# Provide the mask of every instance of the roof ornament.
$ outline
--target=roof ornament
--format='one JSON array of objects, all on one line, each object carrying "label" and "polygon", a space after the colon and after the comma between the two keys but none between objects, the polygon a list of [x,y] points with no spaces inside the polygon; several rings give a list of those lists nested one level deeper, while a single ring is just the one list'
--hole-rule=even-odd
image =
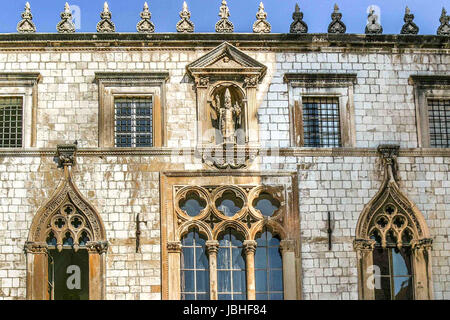
[{"label": "roof ornament", "polygon": [[404,21],[405,23],[402,28],[400,33],[403,34],[418,34],[419,30],[419,27],[413,22],[414,16],[414,15],[410,13],[410,10],[407,6],[405,10]]},{"label": "roof ornament", "polygon": [[226,0],[222,0],[222,2],[219,13],[220,20],[216,23],[215,27],[215,31],[218,33],[232,33],[234,30],[234,26],[232,22],[228,19],[230,15],[230,13]]},{"label": "roof ornament", "polygon": [[142,20],[138,22],[137,27],[136,27],[138,32],[141,33],[152,33],[155,31],[155,27],[153,23],[150,21],[151,17],[151,12],[149,11],[149,7],[147,2],[145,2],[144,5],[143,10],[140,15],[140,16]]},{"label": "roof ornament", "polygon": [[365,29],[365,33],[368,34],[381,34],[383,31],[383,29],[381,25],[378,21],[378,15],[375,14],[375,10],[371,6],[370,11],[368,17],[368,21]]},{"label": "roof ornament", "polygon": [[191,14],[188,8],[186,1],[184,1],[183,4],[183,8],[181,12],[180,11],[180,16],[181,20],[177,23],[176,28],[177,32],[191,33],[194,32],[194,23],[190,20]]},{"label": "roof ornament", "polygon": [[101,19],[101,20],[97,25],[97,32],[102,33],[108,33],[115,32],[115,26],[111,19],[112,18],[112,14],[110,10],[107,1],[106,3],[105,1],[103,10],[100,15]]},{"label": "roof ornament", "polygon": [[58,23],[56,28],[57,28],[58,33],[74,33],[76,29],[74,24],[72,20],[72,13],[69,5],[66,1],[64,10],[61,14],[61,18],[62,20]]},{"label": "roof ornament", "polygon": [[308,28],[307,24],[303,21],[303,12],[301,12],[298,4],[295,5],[295,10],[292,16],[293,20],[294,20],[291,25],[290,28],[290,33],[306,33],[308,32]]},{"label": "roof ornament", "polygon": [[259,8],[257,13],[256,16],[257,20],[253,25],[253,32],[256,33],[270,33],[271,29],[271,27],[270,23],[266,20],[267,18],[267,13],[265,12],[263,2],[260,2]]},{"label": "roof ornament", "polygon": [[25,11],[21,14],[22,20],[18,23],[17,27],[17,31],[20,33],[35,33],[36,31],[36,27],[32,20],[33,16],[32,15],[30,6],[29,2],[26,2],[25,9]]},{"label": "roof ornament", "polygon": [[446,11],[444,7],[442,10],[441,16],[439,21],[441,23],[437,30],[437,35],[450,35],[450,16],[448,16]]},{"label": "roof ornament", "polygon": [[339,12],[339,8],[337,4],[335,4],[334,9],[334,11],[331,15],[332,21],[329,25],[328,29],[328,33],[344,33],[346,32],[346,28],[345,24],[341,21],[342,15],[343,14]]}]

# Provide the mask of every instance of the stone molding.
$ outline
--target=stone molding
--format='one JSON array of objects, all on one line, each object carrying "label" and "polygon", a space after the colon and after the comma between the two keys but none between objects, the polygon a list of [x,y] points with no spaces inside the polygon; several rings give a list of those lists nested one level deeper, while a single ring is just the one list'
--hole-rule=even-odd
[{"label": "stone molding", "polygon": [[308,32],[308,28],[307,24],[303,21],[303,12],[301,12],[299,7],[297,3],[295,6],[295,10],[292,16],[293,20],[295,20],[291,23],[290,28],[290,33],[299,34],[307,33]]},{"label": "stone molding", "polygon": [[64,10],[61,14],[61,18],[62,20],[57,24],[56,28],[58,32],[58,33],[63,34],[75,33],[76,30],[75,25],[72,20],[72,13],[69,5],[66,1]]},{"label": "stone molding", "polygon": [[190,20],[191,14],[188,8],[187,4],[184,0],[182,10],[179,15],[180,15],[181,20],[177,23],[176,28],[177,32],[184,33],[193,33],[195,28],[195,27],[194,23]]},{"label": "stone molding", "polygon": [[150,19],[151,19],[151,12],[149,11],[149,7],[147,3],[145,1],[143,10],[140,15],[142,20],[138,22],[136,28],[139,33],[152,33],[155,31],[155,27],[153,23]]},{"label": "stone molding", "polygon": [[35,33],[36,31],[36,27],[32,20],[33,18],[29,2],[26,2],[25,9],[23,13],[21,14],[22,20],[18,23],[17,27],[17,31],[20,33]]},{"label": "stone molding", "polygon": [[402,27],[400,34],[411,34],[413,35],[418,34],[419,30],[419,27],[413,22],[414,18],[414,14],[411,14],[410,10],[407,6],[405,10],[404,21],[405,23]]}]

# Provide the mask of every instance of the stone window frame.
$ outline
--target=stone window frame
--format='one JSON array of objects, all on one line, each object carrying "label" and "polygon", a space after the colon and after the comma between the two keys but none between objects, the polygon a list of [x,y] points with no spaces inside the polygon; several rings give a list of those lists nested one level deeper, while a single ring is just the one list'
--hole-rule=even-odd
[{"label": "stone window frame", "polygon": [[[428,100],[433,99],[450,99],[450,76],[444,75],[412,75],[409,79],[409,84],[414,86],[414,98],[416,114],[417,136],[419,148],[431,148],[430,144],[429,123]],[[441,150],[446,148],[437,148]]]},{"label": "stone window frame", "polygon": [[[288,93],[289,105],[291,146],[296,147],[304,147],[303,110],[302,97],[315,97],[338,98],[339,104],[341,140],[341,147],[356,147],[354,92],[354,88],[357,78],[357,74],[341,73],[286,73],[283,78],[288,87]],[[300,89],[299,95],[297,98],[294,91]]]},{"label": "stone window frame", "polygon": [[[386,243],[385,234],[392,230],[397,236],[396,247],[401,248],[403,244],[402,233],[407,229],[412,238],[406,245],[411,247],[412,278],[413,284],[413,294],[415,300],[433,300],[432,261],[431,251],[433,242],[425,218],[414,203],[401,191],[397,182],[399,145],[380,145],[378,148],[384,172],[383,181],[378,192],[365,206],[361,213],[356,226],[355,237],[353,243],[357,258],[358,280],[358,293],[361,300],[375,300],[374,275],[373,250],[378,247],[385,249],[390,245]],[[382,229],[382,234],[381,246],[372,238],[371,234],[375,230],[378,218],[386,216],[388,221]],[[394,226],[393,221],[396,216],[402,216],[407,223],[400,228]],[[393,208],[394,212],[390,218],[385,213],[387,207]]]},{"label": "stone window frame", "polygon": [[[156,72],[99,72],[95,73],[95,79],[98,84],[99,94],[99,147],[104,148],[116,148],[114,143],[115,133],[114,115],[115,99],[124,97],[128,98],[133,97],[152,96],[153,100],[153,147],[141,147],[138,149],[143,149],[163,147],[167,144],[167,136],[165,132],[165,120],[166,122],[165,109],[166,100],[165,93],[166,91],[165,84],[169,77],[169,72]],[[137,149],[135,148],[126,148],[129,149]]]},{"label": "stone window frame", "polygon": [[[206,246],[210,261],[210,292],[212,301],[218,298],[217,281],[217,255],[219,247],[218,239],[222,231],[230,227],[241,233],[244,239],[243,244],[246,256],[247,300],[255,300],[256,294],[254,264],[254,257],[256,250],[256,237],[266,226],[270,229],[273,235],[278,235],[281,240],[280,248],[283,264],[283,284],[285,300],[295,300],[301,298],[301,265],[299,235],[299,222],[298,199],[293,195],[298,193],[298,179],[295,173],[270,174],[258,172],[234,172],[226,176],[217,172],[203,171],[201,172],[163,172],[160,179],[162,211],[161,216],[161,233],[162,285],[162,299],[180,300],[181,296],[180,261],[182,248],[181,239],[192,228],[198,228],[201,233],[207,236]],[[228,188],[247,195],[243,208],[233,217],[220,216],[209,204],[217,198],[204,193],[208,187],[218,187],[211,193],[218,196],[218,192]],[[195,190],[209,200],[205,208],[195,217],[190,217],[179,209],[176,204],[181,198],[177,194],[182,191],[186,195],[190,190]],[[257,196],[267,190],[273,191],[281,206],[270,218],[258,216],[248,203],[252,203]],[[269,177],[276,178],[289,178],[289,183],[272,185],[261,183]],[[211,210],[220,218],[212,229],[208,225],[210,221],[204,222]],[[249,228],[246,223],[251,223]]]},{"label": "stone window frame", "polygon": [[10,149],[21,149],[33,147],[36,147],[37,141],[37,119],[38,97],[38,84],[42,78],[40,73],[23,72],[25,73],[0,73],[0,97],[17,97],[22,98],[23,107],[22,130],[22,147],[7,148]]}]

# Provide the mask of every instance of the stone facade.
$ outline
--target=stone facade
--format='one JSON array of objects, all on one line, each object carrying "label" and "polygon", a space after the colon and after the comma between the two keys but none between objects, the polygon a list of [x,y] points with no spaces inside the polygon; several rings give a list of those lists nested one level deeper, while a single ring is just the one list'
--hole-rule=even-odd
[{"label": "stone facade", "polygon": [[[264,35],[214,34],[127,35],[118,33],[113,35],[0,35],[0,69],[2,73],[37,72],[42,76],[37,86],[37,112],[35,120],[36,145],[22,149],[0,149],[0,299],[25,299],[27,266],[24,248],[34,215],[51,196],[64,176],[53,161],[57,145],[78,141],[77,163],[73,169],[73,179],[79,190],[98,211],[105,227],[109,247],[106,257],[106,299],[163,299],[161,224],[160,181],[163,172],[183,171],[194,173],[201,170],[216,171],[195,155],[196,142],[197,99],[193,81],[186,75],[186,66],[226,41],[267,67],[265,76],[257,87],[256,98],[260,151],[276,148],[275,154],[258,155],[245,171],[296,173],[298,181],[299,232],[301,265],[299,269],[301,299],[358,299],[358,281],[357,258],[353,245],[357,221],[364,207],[375,195],[383,182],[383,170],[376,149],[379,144],[400,144],[398,162],[399,186],[424,216],[433,240],[432,269],[434,299],[450,299],[450,244],[450,149],[419,149],[414,89],[409,80],[412,75],[446,75],[450,70],[450,37],[378,35],[375,43],[369,35]],[[99,148],[99,89],[94,76],[100,72],[169,72],[164,99],[163,147],[120,151],[113,148]],[[354,95],[355,145],[347,148],[319,149],[292,146],[289,86],[284,77],[286,73],[355,73]],[[332,213],[332,251],[328,250],[327,211]],[[141,220],[140,251],[136,252],[136,214]],[[185,155],[173,155],[174,150],[182,150]]]}]

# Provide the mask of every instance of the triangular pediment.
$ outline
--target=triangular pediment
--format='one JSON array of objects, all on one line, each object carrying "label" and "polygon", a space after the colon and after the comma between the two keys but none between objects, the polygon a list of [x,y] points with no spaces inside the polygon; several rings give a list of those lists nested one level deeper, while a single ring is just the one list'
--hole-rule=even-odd
[{"label": "triangular pediment", "polygon": [[220,74],[223,70],[229,73],[234,71],[237,74],[258,74],[259,78],[263,77],[266,71],[267,67],[227,42],[226,41],[205,55],[201,57],[187,66],[188,72],[192,75],[207,73],[209,74],[214,73]]}]

